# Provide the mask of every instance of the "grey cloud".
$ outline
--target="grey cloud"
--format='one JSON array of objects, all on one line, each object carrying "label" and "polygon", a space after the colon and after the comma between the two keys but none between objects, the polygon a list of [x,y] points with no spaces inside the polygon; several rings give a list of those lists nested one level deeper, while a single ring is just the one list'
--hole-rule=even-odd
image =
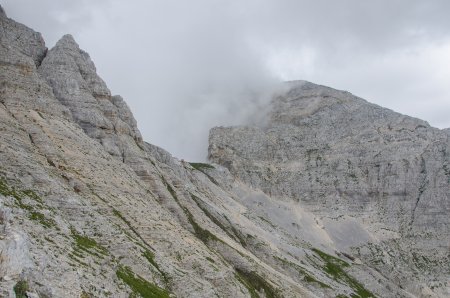
[{"label": "grey cloud", "polygon": [[101,8],[108,4],[108,0],[95,0],[97,1],[81,0],[74,1],[68,0],[41,0],[37,1],[27,0],[4,0],[3,6],[9,16],[14,18],[18,21],[26,24],[36,30],[43,33],[47,44],[53,46],[62,35],[73,32],[79,32],[89,27],[92,20],[92,9]]},{"label": "grey cloud", "polygon": [[450,66],[450,34],[449,1],[412,1],[408,0],[386,1],[367,1],[353,0],[333,1],[263,0],[229,1],[222,0],[164,1],[126,1],[112,0],[90,1],[13,0],[5,2],[4,7],[9,15],[43,32],[50,45],[63,33],[72,33],[83,48],[90,53],[100,73],[114,93],[122,94],[130,105],[146,140],[163,147],[181,158],[200,160],[205,158],[208,130],[214,125],[231,125],[252,121],[251,114],[264,118],[264,108],[275,85],[282,79],[303,79],[350,91],[369,100],[408,114],[423,118],[440,127],[450,126],[444,111],[450,111],[448,78]]}]

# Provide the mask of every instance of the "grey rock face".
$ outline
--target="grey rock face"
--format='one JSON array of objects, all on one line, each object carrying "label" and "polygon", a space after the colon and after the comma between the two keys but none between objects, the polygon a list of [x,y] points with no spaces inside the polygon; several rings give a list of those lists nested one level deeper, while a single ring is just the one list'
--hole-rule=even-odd
[{"label": "grey rock face", "polygon": [[[111,101],[111,95],[104,82],[95,74],[95,67],[87,54],[80,50],[73,37],[69,35],[65,35],[48,54],[39,69],[40,73],[46,78],[52,88],[57,99],[71,110],[74,118],[89,135],[95,138],[100,138],[107,133],[114,132],[114,126],[105,114],[111,117],[118,116]],[[100,104],[100,100],[105,101]],[[106,133],[101,133],[103,129]],[[99,109],[103,106],[103,110]]]},{"label": "grey rock face", "polygon": [[[211,136],[222,133],[231,147],[224,147],[216,141],[211,143],[211,155],[228,168],[215,164],[189,163],[175,158],[162,148],[143,142],[131,111],[120,96],[112,96],[105,83],[96,73],[94,64],[70,36],[64,36],[40,64],[35,55],[36,40],[30,35],[19,42],[1,38],[0,56],[0,297],[14,297],[13,286],[26,281],[28,297],[127,297],[140,295],[131,279],[162,297],[257,297],[335,297],[339,295],[362,297],[448,297],[448,285],[443,267],[445,259],[437,260],[443,249],[435,248],[436,258],[422,252],[428,249],[422,238],[430,237],[430,245],[448,239],[439,216],[424,237],[417,235],[431,220],[422,218],[424,201],[430,190],[424,189],[414,213],[407,209],[410,203],[404,198],[406,237],[398,220],[387,217],[388,212],[404,216],[391,199],[393,210],[378,211],[376,204],[352,202],[346,193],[365,191],[363,182],[345,182],[341,176],[346,175],[332,149],[361,167],[344,143],[327,149],[323,139],[313,138],[303,131],[302,138],[327,150],[323,164],[336,160],[339,168],[327,168],[343,190],[339,195],[346,198],[337,208],[327,195],[333,191],[330,183],[322,182],[325,198],[320,197],[320,186],[310,183],[307,192],[293,183],[299,169],[322,175],[319,158],[304,159],[305,151],[291,135],[304,125],[293,114],[307,118],[330,107],[318,98],[316,107],[306,102],[291,102],[289,110],[280,102],[266,128],[215,129]],[[421,139],[443,135],[422,122],[423,128],[414,129],[417,120],[404,119],[400,122],[412,136],[422,131]],[[352,111],[369,111],[365,102],[331,89],[320,87],[336,98],[346,95]],[[21,32],[35,32],[6,18],[11,23],[5,36],[20,36]],[[341,129],[338,137],[322,132],[336,144],[343,140],[352,140],[352,134]],[[434,163],[424,156],[426,171],[432,171],[441,160],[430,150]],[[386,172],[380,172],[380,182],[370,182],[385,188]],[[314,92],[315,86],[304,84],[304,88],[293,93]],[[411,156],[410,174],[404,174],[405,181],[416,174]],[[342,121],[349,115],[337,112],[333,124]],[[416,259],[410,259],[412,243],[416,246]],[[444,181],[430,179],[429,188]],[[374,115],[392,113],[379,108]],[[418,171],[422,177],[434,177],[427,172]],[[321,127],[309,124],[317,134]],[[298,194],[310,193],[307,201]],[[275,136],[283,132],[287,140]],[[412,149],[420,152],[421,143]],[[266,138],[272,129],[274,138]],[[241,156],[253,157],[253,163]],[[270,177],[263,171],[270,167]],[[441,230],[442,240],[435,239]],[[276,176],[280,183],[270,181]]]},{"label": "grey rock face", "polygon": [[121,159],[132,166],[142,176],[148,176],[149,169],[144,165],[146,157],[144,150],[144,144],[133,115],[121,96],[112,96],[104,81],[97,75],[95,66],[88,54],[80,49],[78,45],[70,35],[65,35],[47,55],[39,69],[40,74],[44,77],[52,88],[56,98],[65,106],[69,108],[74,119],[89,136],[99,141],[110,154]]},{"label": "grey rock face", "polygon": [[[376,240],[370,242],[401,246],[395,253],[405,259],[403,273],[396,272],[391,264],[377,267],[385,274],[401,279],[403,284],[408,284],[409,270],[421,270],[425,267],[436,274],[426,282],[448,276],[446,267],[449,259],[450,223],[450,165],[450,143],[448,134],[431,127],[424,121],[399,114],[367,102],[348,93],[302,81],[289,83],[286,92],[273,100],[269,123],[264,127],[221,127],[212,129],[210,135],[209,159],[227,167],[231,173],[250,185],[278,198],[293,200],[325,219],[337,219],[344,216],[349,216],[362,223]],[[349,230],[340,237],[350,244],[355,231]],[[386,263],[384,259],[368,253],[366,259]],[[323,227],[336,237],[335,224]],[[418,257],[427,259],[427,266],[417,261]],[[361,243],[348,246],[361,251]]]},{"label": "grey rock face", "polygon": [[12,48],[21,52],[27,56],[31,57],[36,65],[40,64],[46,53],[47,49],[45,46],[45,43],[40,33],[36,32],[29,28],[8,18],[7,18],[6,14],[0,6],[0,39],[3,45],[9,48]]},{"label": "grey rock face", "polygon": [[[1,205],[0,216],[0,256],[1,260],[0,271],[0,276],[7,280],[19,276],[24,268],[29,266],[30,261],[29,252],[27,245],[26,236],[20,231],[13,229],[10,224],[11,218],[10,210]],[[4,200],[2,197],[0,202],[3,206]]]}]

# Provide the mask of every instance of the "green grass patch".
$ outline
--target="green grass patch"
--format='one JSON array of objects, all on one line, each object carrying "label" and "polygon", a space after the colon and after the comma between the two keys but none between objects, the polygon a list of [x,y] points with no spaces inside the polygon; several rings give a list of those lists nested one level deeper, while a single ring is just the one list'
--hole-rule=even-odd
[{"label": "green grass patch", "polygon": [[136,236],[141,240],[143,244],[142,244],[135,240],[131,236],[127,231],[124,231],[127,236],[138,245],[144,249],[146,250],[148,248],[144,247],[146,246],[152,249],[151,245],[148,244],[144,239],[132,225],[119,211],[112,207],[111,207],[113,210],[113,214],[123,221]]},{"label": "green grass patch", "polygon": [[[32,190],[17,190],[13,187],[9,186],[4,178],[0,178],[0,194],[9,197],[13,197],[15,200],[15,206],[21,209],[25,210],[29,212],[28,218],[31,220],[36,221],[46,228],[54,228],[59,229],[56,223],[53,219],[46,217],[43,213],[36,211],[44,209],[44,204],[43,199]],[[35,202],[37,204],[26,204],[24,199],[28,199]],[[53,209],[46,207],[50,210]]]},{"label": "green grass patch", "polygon": [[42,198],[33,191],[31,190],[23,190],[22,193],[26,195],[29,198],[37,202],[38,203],[43,204],[43,202]]},{"label": "green grass patch", "polygon": [[169,183],[162,177],[163,181],[166,186],[167,189],[175,201],[183,211],[192,227],[193,227],[195,236],[199,239],[206,244],[211,240],[221,241],[220,239],[209,231],[205,229],[204,229],[195,221],[193,216],[192,214],[186,207],[182,206],[175,192]]},{"label": "green grass patch", "polygon": [[271,222],[265,218],[261,216],[258,216],[260,219],[268,224],[273,228],[275,229],[276,227],[276,225],[275,225]]},{"label": "green grass patch", "polygon": [[29,216],[30,219],[38,222],[43,226],[46,228],[49,228],[56,227],[56,222],[52,219],[48,218],[43,214],[39,212],[33,211],[32,211]]},{"label": "green grass patch", "polygon": [[322,269],[331,277],[336,281],[340,281],[350,286],[355,292],[355,293],[350,296],[353,298],[362,298],[375,297],[375,295],[366,289],[365,290],[364,286],[342,269],[350,266],[348,263],[338,258],[325,253],[318,249],[314,248],[312,249],[324,262],[324,266]]},{"label": "green grass patch", "polygon": [[341,259],[338,258],[334,256],[328,254],[316,248],[312,248],[312,252],[313,250],[320,258],[326,262],[336,264],[337,266],[344,267],[349,267],[350,265],[350,264]]},{"label": "green grass patch", "polygon": [[84,291],[83,291],[80,296],[80,298],[93,298],[95,297],[91,294]]},{"label": "green grass patch", "polygon": [[151,265],[160,271],[158,265],[154,259],[154,255],[151,251],[147,250],[146,250],[142,252],[143,257],[145,257]]},{"label": "green grass patch", "polygon": [[70,253],[68,254],[69,258],[81,265],[87,267],[89,267],[89,265],[81,260],[82,259],[85,257],[82,255],[77,254],[74,252],[75,253]]},{"label": "green grass patch", "polygon": [[142,253],[143,257],[155,268],[156,268],[163,278],[165,283],[167,284],[168,282],[168,278],[166,274],[161,270],[159,266],[155,260],[155,256],[154,255],[151,251],[147,250],[143,250]]},{"label": "green grass patch", "polygon": [[[247,244],[246,244],[245,240],[237,230],[230,224],[230,228],[232,232],[232,233],[214,216],[205,208],[198,197],[192,194],[191,193],[191,197],[196,204],[210,220],[224,231],[228,236],[236,241],[240,242],[243,247],[246,247]],[[228,219],[227,220],[229,223]]]},{"label": "green grass patch", "polygon": [[161,176],[162,181],[166,187],[166,188],[171,195],[177,202],[178,203],[179,203],[178,198],[176,194],[176,193],[172,187],[166,180],[164,177],[165,176]]},{"label": "green grass patch", "polygon": [[4,178],[0,178],[0,194],[2,194],[4,196],[11,196],[15,197],[16,194],[15,193],[14,189],[9,187],[5,179]]},{"label": "green grass patch", "polygon": [[208,170],[215,169],[215,167],[209,164],[205,163],[189,163],[193,168],[201,172],[208,177],[209,180],[216,185],[219,185],[217,181],[210,175],[204,170]]},{"label": "green grass patch", "polygon": [[313,283],[317,283],[320,287],[325,288],[331,288],[330,286],[318,280],[312,276],[305,272],[304,274],[304,278],[303,278],[306,282]]},{"label": "green grass patch", "polygon": [[235,277],[248,291],[251,297],[252,298],[257,298],[261,297],[259,295],[252,285],[245,280],[239,273],[235,273]]},{"label": "green grass patch", "polygon": [[48,237],[44,236],[44,239],[49,242],[55,244],[56,244],[54,240]]},{"label": "green grass patch", "polygon": [[195,169],[201,171],[207,169],[215,169],[215,167],[209,164],[205,163],[188,163]]},{"label": "green grass patch", "polygon": [[112,208],[113,210],[113,214],[123,221],[137,237],[145,243],[146,243],[145,241],[136,230],[132,225],[119,211],[114,208]]},{"label": "green grass patch", "polygon": [[42,198],[37,195],[34,191],[30,190],[17,190],[13,187],[10,187],[5,179],[2,177],[0,180],[0,194],[7,197],[9,196],[15,198],[17,207],[29,211],[33,210],[35,206],[28,205],[23,202],[25,198],[27,198],[36,202],[39,209],[43,208],[43,202]]},{"label": "green grass patch", "polygon": [[109,254],[108,250],[106,248],[99,244],[93,239],[86,236],[80,235],[73,227],[71,230],[71,235],[75,242],[76,247],[75,248],[75,252],[79,251],[83,251],[95,256],[98,257],[102,258],[104,256]]},{"label": "green grass patch", "polygon": [[236,273],[235,276],[237,280],[241,282],[245,286],[249,292],[252,298],[257,298],[264,297],[258,293],[264,292],[265,298],[276,298],[281,297],[276,289],[274,289],[271,285],[255,272],[252,271],[248,272],[237,268],[235,269]]},{"label": "green grass patch", "polygon": [[14,198],[16,201],[17,207],[28,211],[33,209],[33,207],[23,203],[23,200],[26,195],[23,193],[17,190],[13,187],[10,187],[7,183],[3,178],[0,178],[0,194],[1,194],[7,197],[9,196]]},{"label": "green grass patch", "polygon": [[212,263],[216,263],[215,262],[212,258],[208,257],[206,257],[207,260]]},{"label": "green grass patch", "polygon": [[128,285],[133,292],[132,296],[129,297],[134,297],[139,296],[143,298],[170,298],[169,294],[167,290],[163,289],[152,283],[151,283],[133,272],[130,267],[122,266],[120,265],[116,272],[117,277],[123,281],[124,283]]},{"label": "green grass patch", "polygon": [[29,291],[29,287],[27,282],[23,280],[19,280],[13,288],[16,298],[27,298],[26,292]]},{"label": "green grass patch", "polygon": [[275,259],[280,261],[281,262],[285,265],[294,268],[302,277],[303,275],[303,280],[310,283],[317,283],[320,287],[325,288],[331,288],[330,286],[318,280],[312,276],[302,267],[301,266],[282,258],[278,257],[279,256],[274,256]]},{"label": "green grass patch", "polygon": [[218,241],[220,241],[220,239],[209,231],[209,230],[204,229],[195,221],[193,216],[186,207],[182,207],[191,225],[194,229],[194,230],[196,237],[206,244],[211,240]]}]

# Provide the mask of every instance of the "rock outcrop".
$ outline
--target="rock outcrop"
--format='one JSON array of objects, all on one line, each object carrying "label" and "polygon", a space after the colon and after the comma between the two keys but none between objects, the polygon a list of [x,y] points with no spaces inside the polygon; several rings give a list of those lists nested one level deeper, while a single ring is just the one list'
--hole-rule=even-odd
[{"label": "rock outcrop", "polygon": [[120,96],[113,96],[102,79],[96,73],[96,69],[88,54],[81,50],[71,35],[64,35],[57,43],[54,48],[49,51],[39,70],[40,74],[44,77],[52,88],[56,98],[64,105],[69,108],[75,120],[89,136],[100,141],[112,156],[124,156],[124,147],[128,142],[127,137],[135,141],[139,147],[143,147],[142,138],[130,109]]},{"label": "rock outcrop", "polygon": [[[449,240],[446,218],[441,218],[446,211],[448,182],[437,167],[447,159],[445,134],[420,121],[369,104],[348,94],[309,84],[297,84],[277,100],[268,127],[215,128],[211,133],[210,158],[219,164],[189,163],[175,158],[163,149],[143,141],[132,113],[121,96],[112,96],[104,81],[98,76],[93,62],[70,35],[66,35],[48,52],[39,33],[8,18],[1,9],[0,14],[0,219],[0,296],[5,297],[171,297],[409,297],[447,296],[448,292],[445,250],[440,246]],[[363,159],[384,146],[373,164],[363,164]],[[313,100],[290,100],[307,92]],[[412,187],[417,174],[423,183],[422,188]],[[364,119],[372,120],[375,130],[360,122]],[[403,154],[408,166],[395,158],[394,154]],[[371,139],[379,145],[357,145]],[[420,194],[419,200],[411,202],[410,196]],[[407,193],[396,193],[401,184]],[[341,121],[347,128],[335,128]],[[353,123],[346,108],[355,116]],[[331,102],[322,101],[327,95]]]}]

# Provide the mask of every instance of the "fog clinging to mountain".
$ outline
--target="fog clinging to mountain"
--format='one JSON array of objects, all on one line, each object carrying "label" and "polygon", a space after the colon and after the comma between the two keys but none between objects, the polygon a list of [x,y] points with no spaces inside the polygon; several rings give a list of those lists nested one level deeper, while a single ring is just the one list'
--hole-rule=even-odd
[{"label": "fog clinging to mountain", "polygon": [[70,33],[95,62],[100,75],[106,82],[114,94],[121,94],[131,107],[146,141],[161,146],[176,156],[190,160],[203,160],[206,156],[208,130],[213,126],[245,123],[254,113],[262,115],[270,93],[279,81],[301,79],[349,91],[370,101],[409,115],[421,118],[440,128],[450,127],[450,85],[448,81],[450,74],[450,1],[378,1],[369,3],[356,0],[336,1],[251,0],[245,1],[204,0],[184,1],[134,1],[100,0],[94,1],[6,0],[1,3],[9,16],[43,33],[49,48],[64,34]]}]

